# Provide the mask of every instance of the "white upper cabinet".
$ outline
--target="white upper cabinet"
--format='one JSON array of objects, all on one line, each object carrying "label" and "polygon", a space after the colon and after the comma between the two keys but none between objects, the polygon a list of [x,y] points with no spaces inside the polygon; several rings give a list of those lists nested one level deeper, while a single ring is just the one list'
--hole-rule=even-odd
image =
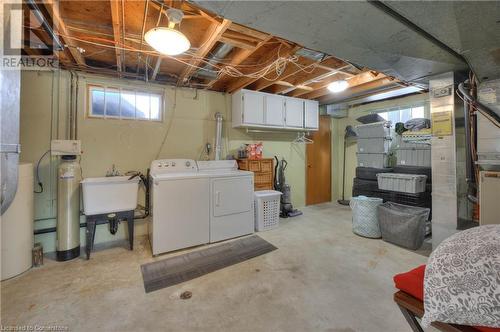
[{"label": "white upper cabinet", "polygon": [[287,127],[299,128],[303,128],[304,124],[304,100],[296,98],[287,97],[285,100],[285,123]]},{"label": "white upper cabinet", "polygon": [[319,105],[318,101],[310,100],[305,100],[304,115],[305,120],[304,121],[304,127],[308,129],[318,129],[319,127]]},{"label": "white upper cabinet", "polygon": [[260,93],[246,90],[240,90],[232,95],[232,100],[233,104],[232,109],[232,115],[233,127],[242,126],[250,126],[255,125],[260,126],[265,125],[264,118],[264,95]]},{"label": "white upper cabinet", "polygon": [[319,105],[317,101],[308,100],[242,89],[236,92],[232,96],[232,121],[233,127],[242,127],[269,128],[297,130],[303,129],[312,130],[317,130],[319,121]]},{"label": "white upper cabinet", "polygon": [[264,96],[265,104],[264,102],[265,108],[265,124],[270,126],[274,126],[283,127],[284,125],[284,103],[285,97],[278,95],[267,94]]}]

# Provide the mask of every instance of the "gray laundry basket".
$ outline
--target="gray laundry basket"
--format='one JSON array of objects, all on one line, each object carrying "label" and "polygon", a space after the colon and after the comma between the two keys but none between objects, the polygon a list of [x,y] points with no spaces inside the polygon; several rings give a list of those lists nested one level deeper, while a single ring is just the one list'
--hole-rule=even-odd
[{"label": "gray laundry basket", "polygon": [[378,217],[383,240],[412,250],[416,250],[421,247],[425,237],[426,231],[426,222],[429,217],[430,209],[428,208],[417,207],[394,203],[395,202],[387,202],[378,206]]},{"label": "gray laundry basket", "polygon": [[380,238],[381,236],[377,214],[377,207],[383,203],[383,199],[363,196],[359,196],[355,197],[351,197],[350,206],[352,210],[352,224],[353,232],[358,235],[371,238]]}]

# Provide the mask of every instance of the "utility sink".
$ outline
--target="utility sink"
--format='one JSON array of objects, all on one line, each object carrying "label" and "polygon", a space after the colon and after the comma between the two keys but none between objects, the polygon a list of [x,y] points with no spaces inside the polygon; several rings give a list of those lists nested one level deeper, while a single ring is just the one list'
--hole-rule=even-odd
[{"label": "utility sink", "polygon": [[86,178],[81,182],[82,186],[83,195],[84,215],[90,215],[105,214],[110,213],[134,210],[137,205],[137,200],[139,184],[139,178],[129,179],[129,176],[115,176],[113,177],[106,177]]}]

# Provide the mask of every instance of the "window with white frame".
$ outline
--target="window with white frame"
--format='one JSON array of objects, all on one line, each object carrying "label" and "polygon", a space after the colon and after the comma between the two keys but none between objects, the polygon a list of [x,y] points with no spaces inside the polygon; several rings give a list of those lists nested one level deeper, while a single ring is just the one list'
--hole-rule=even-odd
[{"label": "window with white frame", "polygon": [[137,120],[161,121],[163,112],[163,95],[159,93],[154,93],[132,89],[117,87],[98,85],[93,85],[89,84],[87,87],[88,113],[89,117]]},{"label": "window with white frame", "polygon": [[378,112],[378,114],[386,120],[390,121],[394,124],[400,122],[404,123],[409,120],[416,118],[429,118],[429,115],[427,114],[425,106],[422,104],[417,105],[404,107],[400,107],[389,109],[384,112]]}]

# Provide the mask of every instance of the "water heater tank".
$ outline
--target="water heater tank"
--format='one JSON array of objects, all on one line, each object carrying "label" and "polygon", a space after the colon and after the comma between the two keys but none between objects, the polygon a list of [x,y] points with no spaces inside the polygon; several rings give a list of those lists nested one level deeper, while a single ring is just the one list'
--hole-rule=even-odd
[{"label": "water heater tank", "polygon": [[4,280],[20,274],[32,267],[32,250],[34,242],[34,233],[33,226],[34,222],[33,165],[29,163],[20,163],[18,171],[18,187],[13,201],[9,207],[2,216],[1,225],[1,279]]},{"label": "water heater tank", "polygon": [[80,192],[81,170],[80,166],[74,155],[66,155],[61,158],[61,162],[58,168],[58,184],[57,207],[57,237],[56,248],[57,260],[62,261],[69,260],[80,256]]}]

